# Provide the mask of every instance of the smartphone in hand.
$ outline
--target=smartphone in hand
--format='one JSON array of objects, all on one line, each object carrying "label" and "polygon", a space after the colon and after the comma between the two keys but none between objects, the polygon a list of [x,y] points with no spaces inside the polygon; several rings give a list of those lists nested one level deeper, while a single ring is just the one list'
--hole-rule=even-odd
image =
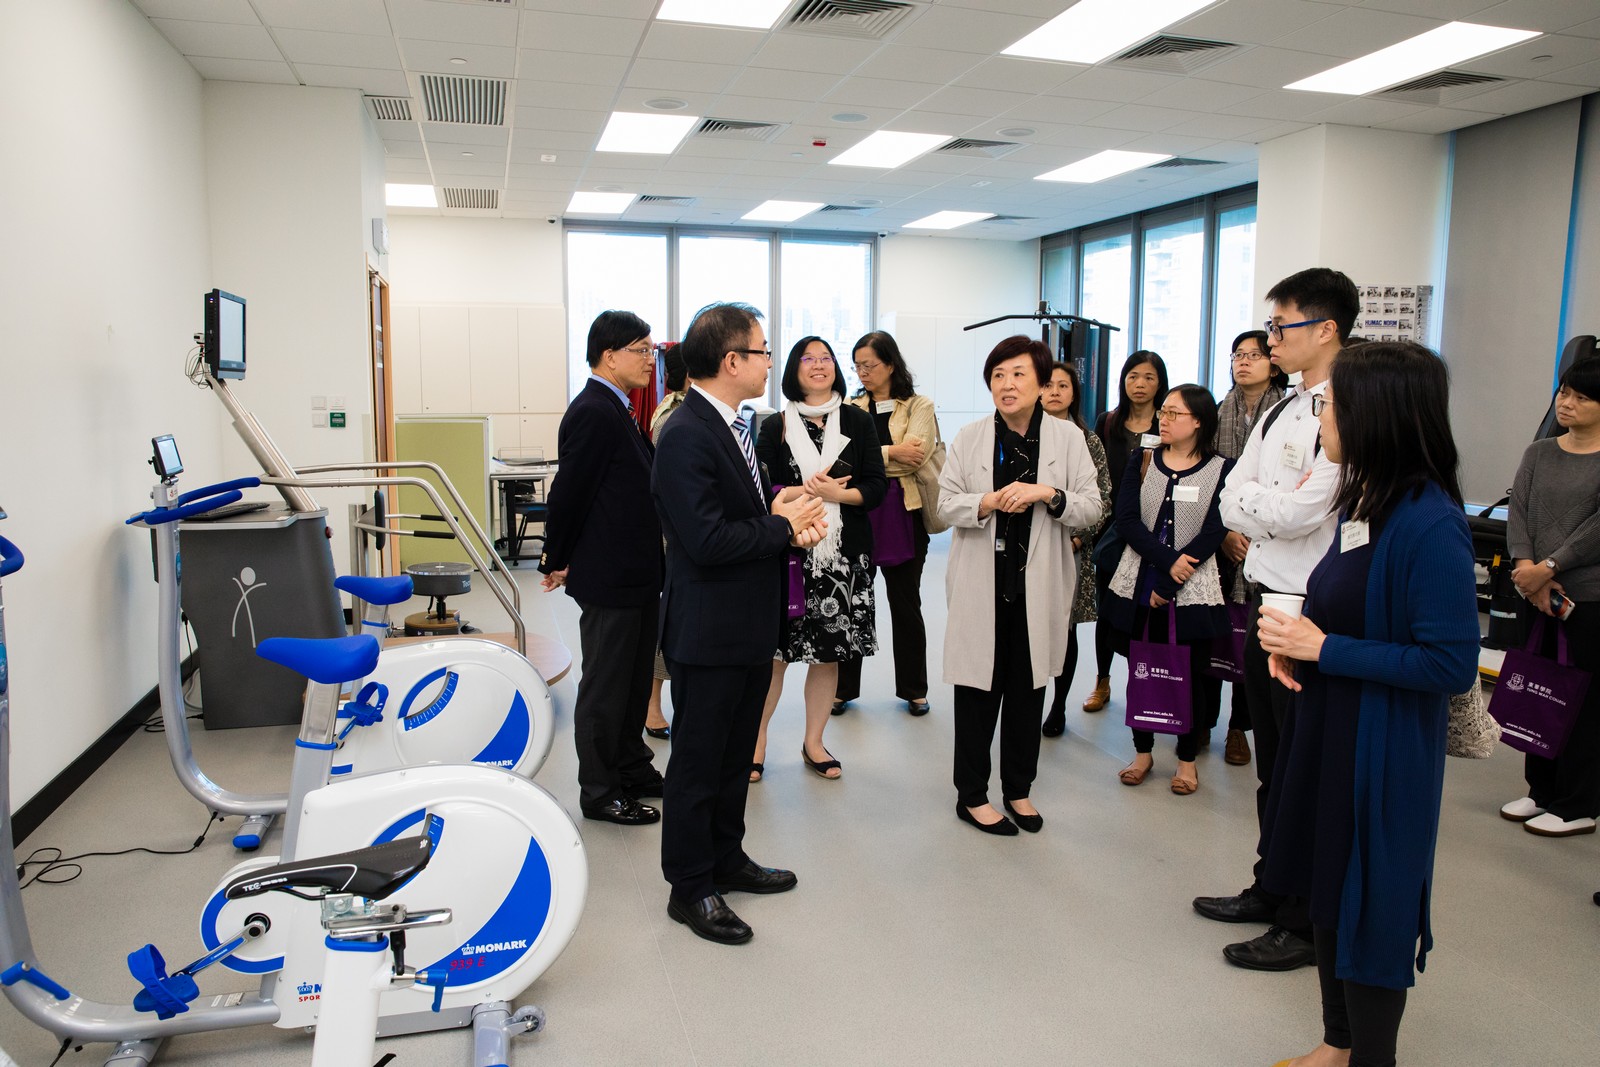
[{"label": "smartphone in hand", "polygon": [[1552,614],[1561,621],[1566,621],[1575,609],[1575,602],[1560,592],[1552,590],[1550,594],[1549,604]]},{"label": "smartphone in hand", "polygon": [[836,479],[840,479],[850,475],[852,468],[852,464],[842,459],[837,459],[827,473],[829,478]]}]

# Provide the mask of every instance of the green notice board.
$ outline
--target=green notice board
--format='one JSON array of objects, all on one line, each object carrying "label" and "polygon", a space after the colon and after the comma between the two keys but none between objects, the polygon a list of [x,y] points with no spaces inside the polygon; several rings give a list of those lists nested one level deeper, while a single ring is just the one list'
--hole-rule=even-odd
[{"label": "green notice board", "polygon": [[[460,417],[446,418],[402,417],[396,420],[396,452],[400,461],[427,461],[441,466],[473,516],[486,531],[490,525],[490,504],[488,492],[488,467],[490,452],[490,433],[488,417]],[[471,562],[463,547],[453,540],[413,537],[398,538],[401,567],[424,562]],[[404,514],[435,513],[435,507],[421,491],[413,487],[401,487],[397,509]],[[449,532],[443,523],[404,519],[396,521],[399,528]],[[424,478],[438,486],[437,479],[431,471],[406,470],[397,473]],[[471,538],[470,527],[459,514],[457,518]],[[441,499],[450,500],[441,489]],[[474,545],[481,554],[482,546]]]}]

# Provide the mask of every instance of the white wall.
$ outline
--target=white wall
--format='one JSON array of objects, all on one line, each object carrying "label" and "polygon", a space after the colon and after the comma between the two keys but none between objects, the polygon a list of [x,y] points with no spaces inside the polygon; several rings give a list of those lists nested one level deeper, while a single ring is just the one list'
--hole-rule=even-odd
[{"label": "white wall", "polygon": [[479,219],[398,214],[390,215],[391,249],[389,280],[392,300],[412,304],[564,304],[564,275],[561,227],[538,220]]},{"label": "white wall", "polygon": [[1563,344],[1572,336],[1583,334],[1600,335],[1600,94],[1593,94],[1582,101],[1582,132],[1580,138],[1570,236],[1571,259],[1567,286],[1566,329],[1560,340]]},{"label": "white wall", "polygon": [[[6,161],[0,172],[0,425],[5,454],[0,503],[12,516],[0,528],[28,557],[27,567],[5,583],[13,721],[12,800],[24,803],[155,685],[155,597],[147,535],[122,526],[121,519],[150,504],[149,437],[176,434],[197,485],[222,476],[217,453],[222,431],[214,402],[186,383],[181,373],[192,334],[201,327],[202,292],[211,286],[200,78],[133,6],[121,0],[57,0],[46,4],[0,4],[0,128],[5,129]],[[71,52],[71,77],[63,76],[60,58]]]},{"label": "white wall", "polygon": [[984,359],[997,341],[1018,332],[1038,336],[1038,323],[1023,321],[1001,323],[968,332],[962,326],[1000,315],[1030,313],[1039,305],[1039,241],[1006,242],[901,234],[881,241],[877,304],[879,326],[894,335],[917,381],[917,389],[935,400],[943,435],[949,440],[963,424],[992,412],[992,405],[980,377]]}]

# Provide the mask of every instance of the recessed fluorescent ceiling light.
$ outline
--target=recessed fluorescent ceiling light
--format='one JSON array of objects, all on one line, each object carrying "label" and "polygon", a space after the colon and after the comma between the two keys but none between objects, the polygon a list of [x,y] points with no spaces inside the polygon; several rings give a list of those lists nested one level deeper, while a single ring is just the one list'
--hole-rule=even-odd
[{"label": "recessed fluorescent ceiling light", "polygon": [[580,191],[574,193],[567,208],[568,212],[587,214],[621,214],[635,198],[637,194],[621,192],[590,192]]},{"label": "recessed fluorescent ceiling light", "polygon": [[434,188],[430,185],[422,184],[406,184],[388,183],[385,187],[385,198],[386,206],[405,207],[437,207],[437,200]]},{"label": "recessed fluorescent ceiling light", "polygon": [[993,213],[981,212],[947,210],[934,213],[917,220],[904,224],[904,229],[951,229],[993,217]]},{"label": "recessed fluorescent ceiling light", "polygon": [[890,169],[900,166],[950,140],[949,135],[879,131],[872,134],[856,145],[827,162],[831,165],[867,167]]},{"label": "recessed fluorescent ceiling light", "polygon": [[781,200],[768,200],[741,217],[745,220],[756,221],[789,222],[815,211],[824,206],[823,202],[801,202]]},{"label": "recessed fluorescent ceiling light", "polygon": [[1126,151],[1120,150],[1106,150],[1098,154],[1038,176],[1034,180],[1085,183],[1092,183],[1172,158],[1171,154]]},{"label": "recessed fluorescent ceiling light", "polygon": [[1368,93],[1495,51],[1540,35],[1539,31],[1505,28],[1461,22],[1452,22],[1311,77],[1286,85],[1285,89],[1357,95]]},{"label": "recessed fluorescent ceiling light", "polygon": [[769,29],[792,0],[665,0],[656,18],[661,20],[763,29]]},{"label": "recessed fluorescent ceiling light", "polygon": [[620,112],[613,112],[596,146],[596,151],[644,154],[670,154],[699,120],[699,116],[685,116]]},{"label": "recessed fluorescent ceiling light", "polygon": [[1072,7],[1002,51],[1007,55],[1091,64],[1096,63],[1153,33],[1212,4],[1218,0],[1079,0]]}]

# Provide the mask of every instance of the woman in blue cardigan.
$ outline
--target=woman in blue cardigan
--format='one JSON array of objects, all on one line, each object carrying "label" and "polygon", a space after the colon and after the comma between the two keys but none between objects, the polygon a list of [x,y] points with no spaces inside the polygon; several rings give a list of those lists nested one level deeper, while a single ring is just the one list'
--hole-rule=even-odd
[{"label": "woman in blue cardigan", "polygon": [[1332,547],[1310,576],[1302,618],[1265,608],[1259,630],[1273,676],[1298,695],[1284,730],[1279,767],[1263,825],[1264,885],[1275,891],[1309,899],[1323,1003],[1323,1044],[1279,1067],[1392,1067],[1405,997],[1431,946],[1429,902],[1444,769],[1449,696],[1475,684],[1479,637],[1471,540],[1460,500],[1456,450],[1448,420],[1448,373],[1438,356],[1416,344],[1381,342],[1349,346],[1334,361],[1328,391],[1316,406],[1325,453],[1342,467],[1336,499],[1341,525]]}]

